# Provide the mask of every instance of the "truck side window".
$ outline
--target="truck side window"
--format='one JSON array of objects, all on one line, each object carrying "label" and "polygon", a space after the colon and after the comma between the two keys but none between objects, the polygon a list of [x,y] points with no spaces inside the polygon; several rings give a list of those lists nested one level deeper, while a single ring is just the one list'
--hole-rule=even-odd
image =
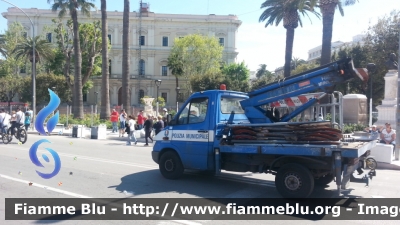
[{"label": "truck side window", "polygon": [[189,124],[200,123],[204,121],[206,117],[208,106],[208,98],[195,98],[190,101],[185,107],[179,116],[179,120],[178,123],[181,124]]}]

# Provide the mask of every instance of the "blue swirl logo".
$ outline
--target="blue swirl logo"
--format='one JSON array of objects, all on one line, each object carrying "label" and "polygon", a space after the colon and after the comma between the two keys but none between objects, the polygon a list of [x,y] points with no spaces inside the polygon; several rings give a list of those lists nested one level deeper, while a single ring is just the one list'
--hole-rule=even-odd
[{"label": "blue swirl logo", "polygon": [[[36,117],[35,123],[35,127],[38,132],[42,135],[47,135],[44,129],[44,124],[45,120],[51,113],[57,109],[60,103],[60,99],[52,90],[48,89],[48,90],[50,94],[50,100],[49,104],[38,113]],[[48,133],[51,133],[57,124],[59,119],[59,113],[58,110],[56,114],[47,121],[47,129]]]},{"label": "blue swirl logo", "polygon": [[[52,90],[48,89],[50,96],[50,100],[49,104],[38,113],[36,117],[35,123],[35,127],[38,132],[43,135],[47,135],[47,134],[44,128],[44,124],[45,120],[53,111],[57,109],[60,103],[60,99]],[[45,148],[52,156],[54,160],[55,166],[54,170],[50,174],[42,173],[36,170],[37,174],[41,177],[45,179],[49,179],[57,175],[60,170],[61,166],[61,161],[59,155],[53,149],[49,148]],[[41,139],[33,144],[30,149],[29,154],[31,160],[33,164],[39,167],[44,167],[42,163],[39,160],[37,156],[37,151],[40,144],[45,143],[52,143],[45,139]],[[53,131],[58,122],[59,118],[59,112],[57,111],[47,122],[47,130],[49,134]],[[42,158],[47,162],[51,160],[44,154],[42,154]]]}]

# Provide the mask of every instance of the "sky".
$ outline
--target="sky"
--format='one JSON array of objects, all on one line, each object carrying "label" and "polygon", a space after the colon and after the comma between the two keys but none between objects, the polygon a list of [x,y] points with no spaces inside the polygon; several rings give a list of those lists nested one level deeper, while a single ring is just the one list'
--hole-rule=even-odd
[{"label": "sky", "polygon": [[[284,62],[286,31],[283,27],[282,23],[277,26],[269,26],[265,29],[265,23],[259,21],[259,17],[263,11],[260,7],[263,1],[261,0],[205,0],[144,0],[143,3],[149,3],[151,11],[155,13],[188,14],[196,14],[205,15],[209,14],[224,15],[233,14],[238,16],[242,23],[238,30],[236,48],[239,53],[237,59],[238,63],[244,61],[251,71],[256,71],[260,64],[266,64],[268,70],[273,71],[277,68],[283,66]],[[340,41],[347,42],[352,40],[353,36],[365,33],[370,25],[374,25],[378,19],[388,14],[393,10],[400,10],[400,0],[359,0],[359,2],[351,6],[344,6],[344,16],[341,16],[337,9],[334,20],[332,41]],[[303,27],[298,27],[295,31],[295,37],[293,49],[293,57],[304,59],[308,59],[308,51],[314,47],[318,47],[322,42],[322,20],[313,15],[310,15],[312,22],[306,17],[302,17]],[[50,9],[50,5],[47,0],[5,0],[23,9],[28,8]],[[123,0],[108,0],[107,11],[123,11]],[[140,0],[130,0],[130,11],[137,11],[138,9]],[[0,33],[7,29],[7,22],[5,18],[0,15]],[[0,0],[0,12],[6,12],[12,5]],[[100,8],[100,0],[93,1],[99,10]]]}]

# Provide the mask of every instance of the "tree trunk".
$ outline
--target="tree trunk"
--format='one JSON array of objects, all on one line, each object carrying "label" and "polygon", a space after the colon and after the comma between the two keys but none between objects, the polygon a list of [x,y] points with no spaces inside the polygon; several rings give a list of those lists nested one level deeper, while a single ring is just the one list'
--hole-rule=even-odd
[{"label": "tree trunk", "polygon": [[177,89],[179,86],[179,81],[177,76],[175,76],[176,80],[176,102],[179,102],[179,96],[178,89]]},{"label": "tree trunk", "polygon": [[122,45],[123,50],[122,61],[122,103],[124,108],[128,114],[131,114],[130,107],[130,102],[129,81],[129,19],[130,5],[130,1],[128,0],[124,0],[123,24],[123,41]]},{"label": "tree trunk", "polygon": [[79,27],[77,15],[77,11],[75,9],[70,11],[72,20],[73,22],[73,29],[74,37],[73,41],[74,49],[74,58],[75,56],[74,65],[75,69],[74,74],[74,83],[73,110],[74,118],[78,118],[83,119],[84,117],[83,107],[82,80],[81,70],[82,64],[82,59],[80,46],[79,33]]},{"label": "tree trunk", "polygon": [[323,24],[322,46],[321,54],[321,58],[320,65],[324,65],[330,63],[331,61],[331,47],[332,35],[334,16],[335,11],[337,4],[336,2],[335,2],[327,4],[321,5],[321,9]]},{"label": "tree trunk", "polygon": [[293,28],[288,27],[287,29],[286,27],[286,43],[285,56],[284,73],[284,77],[289,77],[291,73],[291,63],[293,47],[294,37],[295,29]]},{"label": "tree trunk", "polygon": [[101,0],[102,26],[102,77],[101,96],[101,100],[100,119],[109,119],[110,117],[110,107],[109,84],[109,72],[108,49],[108,30],[106,4],[106,0]]}]

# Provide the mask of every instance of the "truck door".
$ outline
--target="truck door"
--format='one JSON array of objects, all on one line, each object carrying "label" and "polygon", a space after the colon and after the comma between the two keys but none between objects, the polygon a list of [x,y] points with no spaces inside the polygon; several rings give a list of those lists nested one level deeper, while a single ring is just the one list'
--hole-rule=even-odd
[{"label": "truck door", "polygon": [[208,113],[209,107],[209,97],[197,97],[188,102],[177,118],[178,118],[177,124],[173,128],[171,141],[178,147],[182,157],[182,162],[185,168],[203,170],[207,169],[207,156],[212,145],[210,141],[210,134],[213,139],[213,130],[210,130],[210,113]]}]

